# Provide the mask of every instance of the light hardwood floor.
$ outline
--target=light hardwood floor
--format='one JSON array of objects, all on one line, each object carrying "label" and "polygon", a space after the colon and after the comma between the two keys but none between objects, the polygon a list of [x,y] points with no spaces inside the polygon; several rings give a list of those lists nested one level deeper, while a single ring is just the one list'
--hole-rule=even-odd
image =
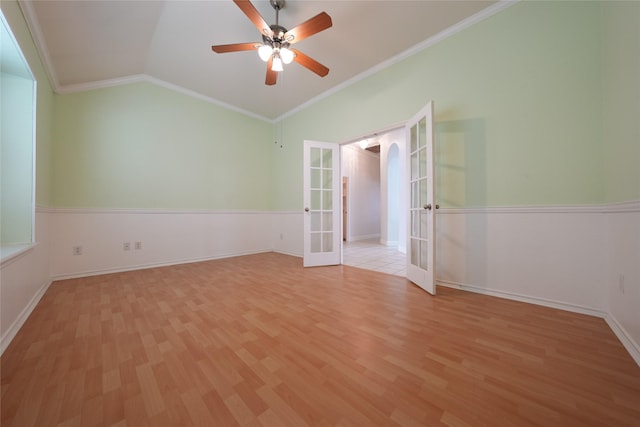
[{"label": "light hardwood floor", "polygon": [[272,426],[578,426],[640,426],[640,370],[602,319],[441,287],[433,298],[403,278],[344,266],[303,269],[299,258],[269,253],[221,260],[54,282],[1,359],[1,426]]}]

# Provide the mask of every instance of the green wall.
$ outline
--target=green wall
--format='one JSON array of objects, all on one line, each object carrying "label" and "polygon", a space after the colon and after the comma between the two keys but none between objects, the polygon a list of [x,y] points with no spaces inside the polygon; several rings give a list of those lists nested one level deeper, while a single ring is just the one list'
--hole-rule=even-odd
[{"label": "green wall", "polygon": [[633,200],[640,200],[640,2],[607,2],[604,8],[604,39],[603,61],[604,73],[604,125],[603,142],[607,181],[606,193],[608,202],[615,202]]},{"label": "green wall", "polygon": [[2,8],[38,80],[37,166],[36,199],[40,205],[57,207],[294,210],[302,208],[302,142],[306,139],[341,142],[406,120],[432,98],[436,106],[436,145],[439,204],[448,207],[587,204],[640,199],[638,124],[638,56],[626,52],[638,52],[638,3],[594,2],[520,2],[493,16],[273,124],[148,83],[140,83],[73,94],[53,95],[18,7],[14,1],[2,1]]},{"label": "green wall", "polygon": [[440,204],[446,206],[563,205],[599,203],[605,199],[605,176],[601,138],[602,134],[602,8],[600,3],[584,2],[521,2],[393,66],[383,70],[285,119],[279,124],[285,147],[280,155],[274,158],[275,184],[274,206],[278,209],[300,209],[302,201],[302,140],[311,139],[340,142],[408,119],[429,100],[435,100],[435,125]]},{"label": "green wall", "polygon": [[148,83],[136,83],[123,86],[55,96],[53,204],[58,207],[121,208],[229,209],[268,210],[271,175],[272,124]]}]

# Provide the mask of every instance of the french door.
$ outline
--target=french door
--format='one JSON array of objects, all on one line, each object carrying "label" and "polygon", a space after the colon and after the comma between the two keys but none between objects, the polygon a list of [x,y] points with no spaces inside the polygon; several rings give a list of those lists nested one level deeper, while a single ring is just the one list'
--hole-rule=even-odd
[{"label": "french door", "polygon": [[407,264],[407,278],[431,294],[435,296],[435,210],[438,206],[435,203],[433,132],[433,100],[404,125],[407,139],[409,204],[408,215]]},{"label": "french door", "polygon": [[313,141],[304,141],[304,176],[303,180],[304,202],[304,252],[303,265],[307,267],[327,265],[336,265],[341,263],[341,232],[340,179],[339,144]]}]

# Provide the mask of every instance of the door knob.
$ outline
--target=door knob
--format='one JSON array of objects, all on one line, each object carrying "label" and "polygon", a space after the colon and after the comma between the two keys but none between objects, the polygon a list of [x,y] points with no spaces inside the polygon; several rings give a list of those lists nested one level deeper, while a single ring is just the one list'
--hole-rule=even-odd
[{"label": "door knob", "polygon": [[436,204],[435,207],[437,209],[441,208],[440,207],[439,204]]},{"label": "door knob", "polygon": [[311,210],[307,207],[305,207],[304,210],[305,212],[309,212]]},{"label": "door knob", "polygon": [[430,210],[432,209],[432,205],[431,204],[427,204],[422,207],[426,210]]}]

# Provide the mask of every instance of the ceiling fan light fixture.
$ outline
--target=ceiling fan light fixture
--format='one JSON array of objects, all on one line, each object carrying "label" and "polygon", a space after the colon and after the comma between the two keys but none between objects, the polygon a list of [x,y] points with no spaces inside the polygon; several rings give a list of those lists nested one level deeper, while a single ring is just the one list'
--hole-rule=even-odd
[{"label": "ceiling fan light fixture", "polygon": [[217,53],[222,53],[257,50],[261,60],[267,63],[267,70],[265,80],[265,84],[269,86],[276,84],[277,78],[277,72],[283,71],[283,65],[294,61],[321,77],[325,77],[329,72],[328,68],[296,49],[291,49],[290,45],[300,41],[329,28],[333,25],[331,18],[326,12],[322,12],[296,26],[292,30],[288,30],[279,24],[279,12],[284,6],[286,0],[268,0],[276,13],[275,24],[268,25],[260,13],[251,2],[251,0],[232,0],[260,32],[262,36],[262,43],[237,43],[211,46],[213,51]]},{"label": "ceiling fan light fixture", "polygon": [[280,49],[279,54],[281,59],[284,64],[290,64],[293,60],[295,56],[294,52],[291,50],[285,47],[284,47]]},{"label": "ceiling fan light fixture", "polygon": [[266,44],[264,44],[258,48],[258,54],[262,61],[267,62],[271,56],[273,52],[273,48]]},{"label": "ceiling fan light fixture", "polygon": [[272,66],[271,70],[274,71],[278,72],[283,71],[283,64],[282,60],[279,55],[276,53],[273,55]]}]

